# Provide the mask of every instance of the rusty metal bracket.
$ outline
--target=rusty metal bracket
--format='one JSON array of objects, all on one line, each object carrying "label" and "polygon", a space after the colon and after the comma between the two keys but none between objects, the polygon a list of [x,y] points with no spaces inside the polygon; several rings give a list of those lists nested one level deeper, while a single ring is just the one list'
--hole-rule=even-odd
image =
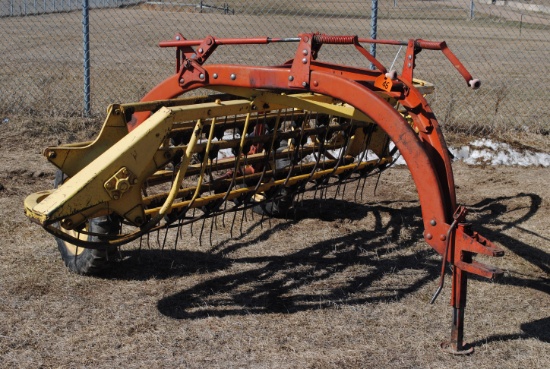
[{"label": "rusty metal bracket", "polygon": [[448,254],[451,243],[451,234],[456,227],[458,223],[464,220],[467,213],[467,209],[463,206],[459,206],[456,210],[453,216],[453,221],[448,230],[446,236],[446,245],[443,256],[441,269],[440,276],[440,281],[439,285],[430,302],[430,304],[433,304],[439,295],[443,287],[444,283],[445,275],[445,271],[447,263]]},{"label": "rusty metal bracket", "polygon": [[[187,45],[181,45],[176,47],[176,71],[179,75],[178,82],[181,87],[184,88],[196,83],[203,83],[207,80],[208,74],[202,65],[213,52],[217,48],[217,44],[215,38],[211,36],[207,36],[198,46],[196,50]],[[187,40],[179,33],[174,38],[176,42],[182,42]]]},{"label": "rusty metal bracket", "polygon": [[300,42],[293,60],[288,79],[288,86],[291,88],[301,88],[299,89],[307,88],[310,84],[310,69],[313,51],[314,50],[312,46],[314,34],[299,34]]}]

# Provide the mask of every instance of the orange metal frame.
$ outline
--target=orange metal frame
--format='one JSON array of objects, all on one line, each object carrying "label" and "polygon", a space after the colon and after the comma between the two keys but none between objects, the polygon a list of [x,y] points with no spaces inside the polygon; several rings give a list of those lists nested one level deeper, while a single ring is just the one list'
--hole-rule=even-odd
[{"label": "orange metal frame", "polygon": [[[453,310],[452,335],[446,350],[455,353],[468,353],[472,350],[463,343],[464,309],[466,304],[467,274],[473,274],[492,279],[502,273],[496,269],[472,260],[475,254],[502,256],[503,252],[487,240],[471,230],[465,222],[466,209],[456,204],[454,180],[448,150],[436,118],[423,95],[412,84],[416,54],[423,49],[441,50],[472,88],[479,88],[480,82],[472,77],[444,42],[433,42],[421,40],[400,41],[361,39],[356,36],[333,36],[305,33],[293,38],[282,39],[262,38],[236,39],[219,39],[209,36],[202,40],[186,40],[178,33],[173,40],[159,43],[161,47],[176,47],[176,73],[151,90],[141,101],[147,101],[171,99],[195,88],[221,86],[282,90],[308,91],[333,97],[351,105],[373,119],[388,135],[395,144],[407,163],[418,192],[424,225],[424,237],[427,243],[443,256],[440,286],[432,301],[437,297],[443,285],[446,265],[453,266],[451,303]],[[220,45],[243,44],[266,44],[272,42],[297,42],[298,47],[293,59],[282,65],[273,67],[234,65],[203,65],[211,53]],[[351,44],[378,69],[374,70],[325,63],[316,60],[320,47],[325,44]],[[387,71],[385,67],[362,47],[360,43],[377,43],[407,46],[402,74]],[[406,109],[413,122],[412,127],[396,109],[376,93],[381,91],[376,82],[380,78],[390,80],[391,84],[384,94],[393,98]],[[135,113],[128,125],[130,131],[147,118],[149,113]]]}]

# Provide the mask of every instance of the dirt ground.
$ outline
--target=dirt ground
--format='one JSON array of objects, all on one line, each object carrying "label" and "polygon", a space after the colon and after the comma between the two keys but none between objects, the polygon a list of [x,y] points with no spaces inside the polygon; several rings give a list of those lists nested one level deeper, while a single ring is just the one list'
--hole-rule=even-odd
[{"label": "dirt ground", "polygon": [[406,167],[395,167],[384,173],[374,194],[375,178],[368,182],[362,200],[354,200],[354,186],[349,187],[344,196],[321,201],[308,194],[290,219],[267,219],[239,214],[233,231],[218,219],[210,237],[211,222],[206,220],[201,238],[199,224],[184,230],[185,240],[161,250],[155,234],[141,246],[136,242],[124,247],[113,272],[100,277],[86,277],[69,273],[61,261],[54,239],[38,226],[29,222],[23,214],[23,198],[30,193],[52,186],[54,170],[40,154],[44,146],[61,141],[87,138],[87,133],[73,138],[66,131],[47,131],[48,124],[13,118],[0,129],[0,218],[0,366],[4,368],[75,368],[79,367],[172,368],[314,368],[411,367],[550,368],[550,233],[547,220],[550,213],[550,170],[544,168],[474,167],[454,163],[459,202],[470,207],[476,230],[505,249],[505,257],[484,261],[502,268],[506,275],[496,282],[475,278],[470,279],[465,338],[475,347],[475,354],[461,357],[444,354],[437,348],[450,334],[449,282],[435,305],[428,303],[438,284],[440,257],[423,242],[420,211],[415,190]]}]

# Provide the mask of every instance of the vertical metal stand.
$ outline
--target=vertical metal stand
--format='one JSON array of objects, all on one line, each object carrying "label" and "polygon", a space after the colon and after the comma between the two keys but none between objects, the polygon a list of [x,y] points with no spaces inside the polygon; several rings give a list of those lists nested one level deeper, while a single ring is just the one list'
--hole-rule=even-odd
[{"label": "vertical metal stand", "polygon": [[[464,328],[464,318],[467,296],[467,272],[460,269],[455,266],[453,270],[452,281],[452,285],[451,304],[453,308],[453,318],[451,332],[451,341],[442,343],[441,348],[445,351],[452,354],[463,355],[471,354],[474,348],[464,344],[463,338]],[[464,252],[464,257],[466,262],[471,262],[472,254],[468,252]]]},{"label": "vertical metal stand", "polygon": [[[371,9],[371,31],[370,35],[371,39],[376,39],[377,37],[377,32],[378,4],[378,0],[372,0]],[[374,57],[376,57],[376,45],[377,44],[374,43],[370,44],[370,54]],[[374,64],[372,62],[370,66],[372,70],[376,69]]]},{"label": "vertical metal stand", "polygon": [[83,113],[85,117],[89,117],[90,113],[90,59],[89,36],[89,11],[88,0],[82,0],[82,9],[83,41],[83,56],[84,78],[84,106]]}]

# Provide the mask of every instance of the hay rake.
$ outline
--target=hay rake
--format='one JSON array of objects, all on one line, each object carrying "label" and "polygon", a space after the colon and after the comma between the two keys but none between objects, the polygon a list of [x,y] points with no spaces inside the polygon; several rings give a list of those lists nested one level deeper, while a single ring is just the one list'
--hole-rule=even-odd
[{"label": "hay rake", "polygon": [[[502,256],[503,252],[473,230],[465,220],[467,209],[456,204],[454,181],[448,150],[435,117],[424,96],[433,90],[432,84],[413,78],[416,55],[423,49],[441,50],[473,89],[480,86],[444,43],[421,40],[398,41],[363,39],[356,36],[333,36],[309,33],[290,38],[266,38],[228,39],[208,37],[202,40],[187,40],[180,34],[159,46],[176,48],[176,73],[149,92],[139,103],[111,105],[101,132],[95,141],[46,148],[44,156],[61,171],[56,180],[56,189],[31,194],[25,201],[26,215],[55,236],[65,262],[73,271],[92,274],[105,265],[110,254],[119,246],[158,230],[182,226],[203,219],[253,209],[264,216],[283,214],[291,208],[297,195],[309,190],[322,194],[328,186],[337,185],[343,192],[347,183],[356,181],[355,194],[362,192],[361,185],[365,177],[382,171],[392,165],[397,149],[407,163],[418,191],[427,243],[443,256],[440,281],[432,303],[442,289],[447,265],[452,266],[452,293],[453,319],[451,339],[443,348],[454,353],[468,353],[472,350],[463,343],[463,324],[468,273],[494,279],[501,271],[472,260],[474,255]],[[266,44],[275,42],[293,42],[298,44],[294,59],[273,67],[204,63],[219,45]],[[328,44],[351,44],[377,69],[366,69],[317,61],[320,48]],[[378,43],[407,47],[402,72],[389,71],[363,47],[361,43]],[[200,88],[209,90],[204,96],[179,97],[185,93]]]}]

